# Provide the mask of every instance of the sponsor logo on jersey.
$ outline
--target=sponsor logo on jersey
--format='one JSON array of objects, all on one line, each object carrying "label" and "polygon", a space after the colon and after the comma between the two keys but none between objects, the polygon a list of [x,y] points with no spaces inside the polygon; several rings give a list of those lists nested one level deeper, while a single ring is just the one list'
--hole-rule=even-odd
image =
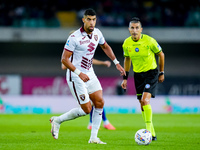
[{"label": "sponsor logo on jersey", "polygon": [[83,57],[82,56],[81,67],[87,69],[88,71],[91,67],[92,65],[93,57],[91,60],[87,59],[89,58]]},{"label": "sponsor logo on jersey", "polygon": [[135,51],[138,52],[139,52],[139,48],[135,48]]},{"label": "sponsor logo on jersey", "polygon": [[151,88],[150,87],[150,84],[146,84],[145,87],[147,89]]},{"label": "sponsor logo on jersey", "polygon": [[88,51],[91,52],[95,49],[95,44],[91,42],[88,46],[89,47]]},{"label": "sponsor logo on jersey", "polygon": [[86,100],[85,99],[85,94],[83,94],[79,96],[82,101]]},{"label": "sponsor logo on jersey", "polygon": [[91,40],[87,40],[83,41],[80,41],[80,45],[89,43],[90,41]]}]

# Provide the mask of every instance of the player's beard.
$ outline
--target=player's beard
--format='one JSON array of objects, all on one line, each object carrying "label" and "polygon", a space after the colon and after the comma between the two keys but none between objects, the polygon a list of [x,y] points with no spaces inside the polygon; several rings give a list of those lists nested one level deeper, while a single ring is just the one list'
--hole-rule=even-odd
[{"label": "player's beard", "polygon": [[95,27],[90,28],[92,27],[88,27],[87,29],[89,32],[93,32],[94,28]]},{"label": "player's beard", "polygon": [[94,28],[90,29],[89,27],[88,30],[89,32],[93,32]]}]

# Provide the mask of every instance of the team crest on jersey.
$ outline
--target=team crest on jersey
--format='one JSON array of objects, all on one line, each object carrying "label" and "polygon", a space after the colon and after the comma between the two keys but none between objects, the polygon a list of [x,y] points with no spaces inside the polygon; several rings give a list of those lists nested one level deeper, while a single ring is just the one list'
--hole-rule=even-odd
[{"label": "team crest on jersey", "polygon": [[97,42],[98,38],[98,35],[94,35],[94,38]]},{"label": "team crest on jersey", "polygon": [[135,48],[135,51],[138,52],[139,52],[139,48]]},{"label": "team crest on jersey", "polygon": [[85,94],[83,94],[79,96],[82,101],[86,100],[85,99]]}]

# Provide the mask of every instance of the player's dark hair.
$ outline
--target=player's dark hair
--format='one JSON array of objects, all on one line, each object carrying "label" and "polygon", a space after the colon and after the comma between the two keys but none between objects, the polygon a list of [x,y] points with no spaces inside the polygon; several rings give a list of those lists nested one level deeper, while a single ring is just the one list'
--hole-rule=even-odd
[{"label": "player's dark hair", "polygon": [[137,17],[133,17],[130,22],[131,23],[140,23],[141,27],[142,25],[140,19]]},{"label": "player's dark hair", "polygon": [[96,12],[91,8],[90,8],[86,10],[85,9],[84,16],[90,15],[88,16],[96,16]]},{"label": "player's dark hair", "polygon": [[138,22],[141,20],[137,17],[133,17],[131,20],[131,21]]}]

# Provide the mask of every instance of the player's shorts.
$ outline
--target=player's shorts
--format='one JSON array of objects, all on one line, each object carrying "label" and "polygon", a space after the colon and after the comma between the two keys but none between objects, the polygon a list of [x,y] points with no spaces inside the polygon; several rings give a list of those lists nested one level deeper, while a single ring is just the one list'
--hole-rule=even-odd
[{"label": "player's shorts", "polygon": [[84,104],[90,101],[89,94],[91,94],[97,91],[102,90],[102,89],[101,85],[97,77],[96,76],[92,76],[89,81],[85,82],[82,81],[79,77],[73,78],[70,80],[72,81],[68,80],[67,81],[68,85],[72,94],[79,104]]},{"label": "player's shorts", "polygon": [[137,99],[140,100],[141,100],[143,92],[146,92],[151,93],[153,99],[155,96],[156,86],[158,82],[158,69],[156,68],[157,69],[147,71],[147,72],[138,73],[134,73],[134,78],[135,84],[137,95]]}]

